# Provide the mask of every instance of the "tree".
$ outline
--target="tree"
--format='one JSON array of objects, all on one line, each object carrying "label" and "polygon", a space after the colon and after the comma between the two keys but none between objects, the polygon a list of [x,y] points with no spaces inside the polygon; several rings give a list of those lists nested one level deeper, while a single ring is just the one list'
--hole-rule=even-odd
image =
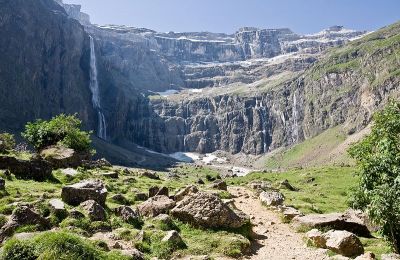
[{"label": "tree", "polygon": [[89,151],[91,143],[90,136],[90,132],[80,130],[82,122],[74,115],[66,115],[62,114],[53,118],[49,121],[45,121],[40,119],[34,122],[30,122],[25,126],[25,130],[22,135],[35,149],[39,151],[49,146],[56,145],[63,145],[77,151]]},{"label": "tree", "polygon": [[8,133],[1,133],[0,136],[0,153],[7,153],[11,150],[14,149],[15,145],[16,145],[15,140],[13,135]]},{"label": "tree", "polygon": [[360,179],[358,187],[353,194],[351,202],[353,207],[365,210],[368,214],[371,220],[382,227],[382,233],[391,243],[396,251],[399,252],[400,244],[400,103],[391,101],[384,110],[375,114],[373,118],[373,124],[371,134],[352,146],[349,150],[349,154],[355,159],[360,170]]}]

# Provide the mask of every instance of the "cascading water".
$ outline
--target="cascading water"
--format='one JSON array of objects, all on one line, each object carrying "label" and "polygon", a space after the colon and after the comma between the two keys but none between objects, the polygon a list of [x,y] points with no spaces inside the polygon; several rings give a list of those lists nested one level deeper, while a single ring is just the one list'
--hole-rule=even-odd
[{"label": "cascading water", "polygon": [[95,110],[97,111],[98,115],[98,125],[97,136],[102,139],[107,140],[107,129],[106,120],[101,107],[99,88],[97,70],[96,56],[95,51],[94,40],[92,36],[88,36],[90,37],[90,51],[91,49],[90,56],[90,89],[92,93],[92,103]]}]

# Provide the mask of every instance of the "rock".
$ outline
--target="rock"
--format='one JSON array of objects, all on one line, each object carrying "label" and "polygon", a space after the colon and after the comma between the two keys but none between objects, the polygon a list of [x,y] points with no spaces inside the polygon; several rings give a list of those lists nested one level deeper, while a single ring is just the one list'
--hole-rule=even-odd
[{"label": "rock", "polygon": [[306,233],[306,236],[309,241],[316,247],[321,248],[326,248],[326,238],[322,232],[317,229],[314,229]]},{"label": "rock", "polygon": [[66,212],[65,205],[63,201],[59,199],[52,199],[49,201],[49,205],[51,210],[52,211],[57,214]]},{"label": "rock", "polygon": [[145,257],[143,253],[136,249],[130,249],[128,250],[122,250],[120,251],[122,255],[127,256],[132,258],[132,260],[145,260]]},{"label": "rock", "polygon": [[250,187],[252,189],[256,190],[260,190],[264,191],[272,189],[272,186],[270,182],[264,181],[254,181],[250,183],[249,182],[248,187]]},{"label": "rock", "polygon": [[2,178],[0,178],[0,190],[5,190],[5,180]]},{"label": "rock", "polygon": [[121,217],[122,220],[128,223],[135,224],[136,224],[140,222],[140,217],[138,212],[132,208],[128,206],[121,206],[115,209],[115,214],[120,217]]},{"label": "rock", "polygon": [[81,212],[75,209],[73,209],[69,212],[69,216],[72,218],[77,219],[81,219],[85,218],[85,215]]},{"label": "rock", "polygon": [[94,221],[102,221],[106,220],[106,214],[105,210],[100,204],[93,200],[89,200],[80,204],[80,205],[86,212],[86,213],[91,220]]},{"label": "rock", "polygon": [[336,253],[347,257],[351,257],[358,256],[364,253],[364,249],[362,244],[358,237],[354,234],[350,232],[346,231],[332,230],[324,234],[326,238],[326,248],[327,248]]},{"label": "rock", "polygon": [[367,226],[363,222],[363,221],[353,216],[347,214],[337,213],[332,213],[328,214],[312,214],[304,216],[300,216],[296,217],[292,220],[293,224],[298,227],[302,226],[310,228],[323,228],[328,227],[337,230],[346,230],[360,236],[365,237],[371,237],[371,234]]},{"label": "rock", "polygon": [[200,177],[196,182],[197,184],[201,185],[205,184],[205,183]]},{"label": "rock", "polygon": [[169,189],[167,187],[163,187],[161,188],[160,188],[158,192],[157,191],[156,196],[165,196],[169,197]]},{"label": "rock", "polygon": [[162,240],[162,242],[166,242],[171,243],[174,245],[182,245],[184,243],[181,237],[177,231],[173,230],[172,231],[168,231],[167,233]]},{"label": "rock", "polygon": [[94,200],[104,207],[107,195],[107,190],[102,182],[98,180],[87,180],[74,184],[75,185],[66,186],[62,188],[62,192],[61,194],[62,200],[68,204],[76,206],[85,201],[90,200]]},{"label": "rock", "polygon": [[159,180],[160,178],[157,173],[153,172],[145,171],[140,173],[139,172],[140,176],[145,177],[156,180]]},{"label": "rock", "polygon": [[175,202],[167,197],[168,196],[157,196],[150,198],[146,201],[138,205],[138,210],[140,214],[140,215],[150,217],[155,217],[161,214],[167,214],[171,209],[175,207]]},{"label": "rock", "polygon": [[400,255],[398,254],[390,253],[392,254],[382,254],[381,256],[381,260],[400,260]]},{"label": "rock", "polygon": [[11,236],[18,227],[25,225],[37,225],[41,229],[45,230],[50,228],[51,226],[49,221],[41,216],[31,208],[27,206],[18,206],[13,212],[11,216],[7,222],[0,230],[0,242],[3,242],[6,238]]},{"label": "rock", "polygon": [[221,190],[227,191],[227,185],[225,181],[219,180],[217,180],[213,182],[210,186],[210,188]]},{"label": "rock", "polygon": [[150,198],[156,196],[160,189],[158,188],[160,187],[153,186],[155,187],[150,187],[148,193],[148,197]]},{"label": "rock", "polygon": [[169,215],[165,214],[159,214],[161,215],[156,216],[153,220],[162,224],[167,227],[172,227],[173,225],[174,224],[172,219]]},{"label": "rock", "polygon": [[61,173],[65,174],[64,175],[73,177],[77,175],[79,172],[76,170],[72,168],[69,168],[65,169],[61,169]]},{"label": "rock", "polygon": [[116,194],[112,196],[111,199],[116,202],[122,204],[128,204],[129,202],[129,201],[124,195],[120,194]]},{"label": "rock", "polygon": [[114,179],[118,179],[118,177],[119,177],[117,172],[107,172],[99,174],[104,177]]},{"label": "rock", "polygon": [[376,258],[375,254],[371,252],[367,252],[355,258],[355,260],[375,260]]},{"label": "rock", "polygon": [[82,166],[86,169],[104,168],[108,167],[112,167],[112,164],[109,162],[104,158],[94,161],[92,160],[86,160],[82,162]]},{"label": "rock", "polygon": [[197,187],[192,185],[184,188],[177,192],[174,196],[174,200],[176,201],[180,201],[186,196],[191,193],[197,193],[199,191]]},{"label": "rock", "polygon": [[282,214],[285,221],[290,221],[294,218],[298,216],[304,216],[300,211],[292,207],[283,206],[279,208],[279,210]]},{"label": "rock", "polygon": [[145,193],[136,193],[135,196],[135,200],[140,201],[144,201],[148,199],[149,198],[147,194]]},{"label": "rock", "polygon": [[171,210],[171,215],[176,218],[182,221],[207,228],[239,228],[245,224],[250,220],[243,213],[235,211],[228,206],[217,196],[212,194],[201,192],[193,193],[188,195]]},{"label": "rock", "polygon": [[290,184],[288,180],[283,180],[285,181],[280,182],[280,189],[286,189],[292,191],[298,191],[298,189],[294,187]]},{"label": "rock", "polygon": [[62,146],[53,146],[46,148],[40,152],[40,155],[47,161],[51,164],[53,168],[57,169],[62,168],[76,168],[82,165],[84,160],[89,160],[91,156],[89,152],[77,152],[72,149]]},{"label": "rock", "polygon": [[10,171],[19,179],[30,179],[38,181],[43,181],[52,178],[52,166],[48,162],[37,156],[34,157],[29,160],[23,160],[8,156],[0,156],[0,169],[5,169]]},{"label": "rock", "polygon": [[275,191],[263,191],[259,196],[260,201],[267,206],[278,206],[283,204],[285,198],[284,197],[282,193]]}]

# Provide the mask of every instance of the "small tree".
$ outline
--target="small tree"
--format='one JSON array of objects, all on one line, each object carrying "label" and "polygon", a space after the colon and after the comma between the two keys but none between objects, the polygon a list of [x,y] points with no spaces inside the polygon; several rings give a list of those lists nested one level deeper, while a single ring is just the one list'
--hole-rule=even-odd
[{"label": "small tree", "polygon": [[0,153],[7,153],[11,150],[14,149],[15,145],[16,145],[15,140],[13,135],[8,133],[1,133],[0,136]]},{"label": "small tree", "polygon": [[60,144],[78,151],[89,151],[91,143],[90,136],[90,132],[80,130],[81,126],[81,121],[74,115],[66,115],[62,114],[53,118],[49,121],[39,120],[29,123],[25,126],[25,130],[21,135],[37,150],[41,150],[49,146]]},{"label": "small tree", "polygon": [[382,111],[375,114],[373,120],[373,125],[371,134],[352,146],[349,150],[349,154],[356,160],[360,170],[360,181],[357,189],[354,193],[351,202],[353,207],[366,210],[372,221],[382,227],[382,233],[392,244],[397,253],[399,252],[400,244],[400,103],[394,102],[390,102],[388,106]]}]

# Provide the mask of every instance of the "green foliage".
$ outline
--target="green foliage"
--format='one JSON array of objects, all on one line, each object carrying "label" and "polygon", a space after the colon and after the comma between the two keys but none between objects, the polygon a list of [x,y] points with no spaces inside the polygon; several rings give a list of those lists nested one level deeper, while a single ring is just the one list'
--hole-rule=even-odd
[{"label": "green foliage", "polygon": [[29,260],[36,260],[37,256],[35,252],[35,248],[33,245],[26,241],[21,241],[13,239],[8,241],[7,242],[3,249],[2,259],[7,260],[22,260],[20,259]]},{"label": "green foliage", "polygon": [[371,134],[356,144],[352,146],[349,150],[350,155],[355,158],[360,169],[360,181],[357,190],[353,193],[352,206],[358,208],[366,210],[373,221],[382,227],[382,233],[393,245],[396,251],[399,252],[400,246],[400,140],[400,103],[392,101],[384,110],[375,114],[374,119],[374,123]]},{"label": "green foliage", "polygon": [[62,114],[55,117],[48,121],[40,120],[28,123],[25,127],[25,131],[21,134],[35,149],[40,150],[48,146],[60,144],[78,151],[86,151],[90,150],[90,133],[80,130],[82,122],[74,115],[66,115]]},{"label": "green foliage", "polygon": [[8,133],[1,133],[0,136],[0,153],[7,153],[11,150],[14,149],[15,145],[16,145],[15,140],[13,135]]}]

